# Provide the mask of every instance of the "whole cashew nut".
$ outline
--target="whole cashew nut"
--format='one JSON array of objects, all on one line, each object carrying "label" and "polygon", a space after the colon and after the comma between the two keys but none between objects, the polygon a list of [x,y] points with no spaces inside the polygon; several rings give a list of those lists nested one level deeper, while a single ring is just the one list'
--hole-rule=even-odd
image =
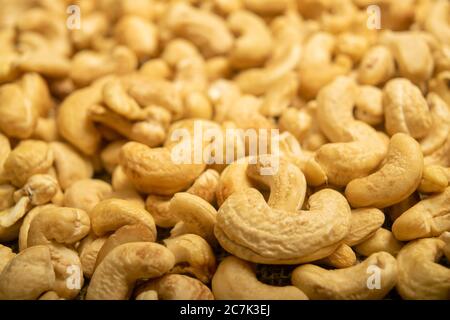
[{"label": "whole cashew nut", "polygon": [[245,261],[239,259],[233,256],[228,256],[219,265],[217,270],[212,280],[212,290],[215,298],[221,300],[306,300],[309,299],[302,291],[293,286],[277,287],[264,284],[258,280],[251,264]]},{"label": "whole cashew nut", "polygon": [[[362,262],[354,266],[348,268],[333,270],[327,270],[317,266],[309,264],[300,266],[293,271],[292,278],[292,283],[301,290],[311,299],[330,299],[363,300],[378,299],[382,298],[395,286],[397,279],[397,261],[389,254],[385,252],[379,252],[372,255]],[[378,268],[381,281],[379,289],[369,289],[370,267]]]}]

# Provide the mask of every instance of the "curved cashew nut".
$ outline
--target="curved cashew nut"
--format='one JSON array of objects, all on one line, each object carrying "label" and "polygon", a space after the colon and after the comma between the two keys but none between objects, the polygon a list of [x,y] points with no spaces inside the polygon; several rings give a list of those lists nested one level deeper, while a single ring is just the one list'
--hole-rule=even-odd
[{"label": "curved cashew nut", "polygon": [[172,268],[171,273],[191,274],[204,283],[209,283],[216,269],[216,260],[211,247],[204,239],[197,235],[193,234],[185,234],[180,236],[163,240],[163,241],[166,246],[175,256],[175,266]]},{"label": "curved cashew nut", "polygon": [[[361,263],[351,267],[337,270],[327,270],[317,266],[309,264],[300,266],[293,271],[292,278],[292,283],[301,290],[311,299],[333,299],[360,300],[381,299],[395,286],[397,279],[397,261],[389,254],[385,252],[378,252],[369,257]],[[369,289],[373,285],[377,285],[376,289]],[[381,281],[377,283],[376,277]]]},{"label": "curved cashew nut", "polygon": [[118,199],[108,199],[100,202],[94,207],[90,213],[91,218],[92,230],[97,236],[102,236],[110,232],[113,232],[126,225],[142,224],[151,230],[153,242],[156,238],[156,228],[151,214],[144,209],[129,201]]},{"label": "curved cashew nut", "polygon": [[301,41],[298,30],[302,28],[298,16],[291,14],[276,18],[272,23],[272,32],[274,36],[274,47],[272,55],[263,68],[256,68],[245,70],[237,75],[234,80],[243,93],[249,94],[260,95],[266,92],[272,85],[278,81],[287,73],[296,67],[300,60],[302,51],[301,45]]},{"label": "curved cashew nut", "polygon": [[79,180],[74,183],[65,191],[64,196],[64,205],[68,207],[78,208],[90,213],[95,206],[101,201],[108,198],[112,195],[113,191],[111,185],[101,180],[93,179],[85,179],[83,180]]},{"label": "curved cashew nut", "polygon": [[332,254],[325,258],[318,261],[319,264],[323,264],[339,269],[350,267],[355,264],[357,260],[356,255],[350,246],[345,244],[341,244]]},{"label": "curved cashew nut", "polygon": [[363,85],[358,88],[358,94],[355,100],[355,117],[359,120],[363,121],[371,125],[377,125],[383,122],[384,117],[383,102],[382,103],[383,97],[382,91],[378,88],[373,86]]},{"label": "curved cashew nut", "polygon": [[350,222],[350,228],[349,232],[345,238],[344,238],[343,242],[349,246],[353,246],[363,242],[375,234],[375,233],[383,224],[385,220],[385,215],[381,210],[374,208],[361,208],[352,210]]},{"label": "curved cashew nut", "polygon": [[445,242],[437,238],[428,238],[410,242],[400,251],[397,257],[398,265],[398,276],[397,289],[402,298],[407,299],[440,299],[444,300],[447,299],[450,291],[450,269],[438,264],[437,261],[443,254],[443,250],[445,246]]},{"label": "curved cashew nut", "polygon": [[50,251],[47,246],[37,246],[27,249],[21,252],[13,259],[9,263],[0,274],[0,299],[5,300],[17,300],[21,299],[28,300],[35,300],[43,293],[52,289],[55,281],[55,275],[52,264]]},{"label": "curved cashew nut", "polygon": [[5,173],[6,173],[12,184],[18,187],[22,187],[32,175],[40,173],[46,173],[52,165],[54,160],[53,153],[48,144],[42,141],[34,140],[22,140],[18,145],[18,146],[11,151],[5,161],[4,166]]},{"label": "curved cashew nut", "polygon": [[317,100],[318,105],[317,110],[317,120],[321,129],[325,135],[332,143],[322,145],[316,152],[315,159],[326,173],[330,183],[340,186],[344,186],[353,179],[366,176],[376,168],[385,156],[387,150],[387,146],[384,138],[372,127],[361,121],[355,120],[353,113],[353,109],[355,105],[355,98],[357,95],[357,87],[354,81],[348,77],[338,77],[331,83],[322,89],[318,95]]},{"label": "curved cashew nut", "polygon": [[427,102],[418,88],[407,79],[398,78],[389,81],[385,86],[383,92],[383,101],[385,113],[385,123],[386,131],[391,135],[400,132],[408,134],[415,138],[420,138],[425,136],[429,131],[431,127],[432,121]]},{"label": "curved cashew nut", "polygon": [[116,38],[119,43],[128,47],[135,53],[139,60],[143,60],[154,54],[157,49],[158,43],[156,27],[145,19],[136,15],[124,15],[117,23],[114,32]]},{"label": "curved cashew nut", "polygon": [[[207,159],[204,160],[203,151],[212,142],[211,138],[202,137],[205,135],[194,134],[195,130],[214,130],[215,133],[222,133],[220,127],[215,123],[205,120],[195,120],[189,119],[174,123],[169,131],[169,138],[166,142],[164,148],[149,148],[144,145],[134,142],[129,142],[122,147],[120,158],[120,164],[138,191],[160,195],[171,195],[177,192],[187,189],[193,182],[205,169]],[[200,160],[195,156],[200,151]]]},{"label": "curved cashew nut", "polygon": [[[307,99],[311,99],[315,97],[321,88],[329,83],[338,76],[346,74],[351,68],[351,62],[342,57],[338,57],[334,63],[332,60],[332,55],[336,45],[335,38],[330,34],[324,32],[320,32],[315,34],[306,42],[302,59],[299,65],[300,85],[300,94]],[[317,72],[317,68],[324,68],[323,72]]]},{"label": "curved cashew nut", "polygon": [[222,54],[229,52],[233,44],[233,36],[226,26],[225,22],[209,12],[199,10],[184,3],[177,3],[169,7],[167,14],[163,19],[163,26],[166,32],[173,35],[183,37],[191,41],[198,46],[205,56],[212,56]]},{"label": "curved cashew nut", "polygon": [[379,228],[371,237],[355,246],[354,249],[358,254],[365,256],[369,256],[374,253],[382,251],[390,253],[395,258],[403,246],[403,244],[395,238],[392,232],[388,230],[383,228]]},{"label": "curved cashew nut", "polygon": [[392,227],[392,231],[397,239],[403,241],[413,240],[419,238],[439,236],[442,232],[450,230],[450,216],[448,213],[448,209],[450,202],[450,187],[447,187],[444,192],[431,196],[421,201],[403,213],[400,217],[396,219]]},{"label": "curved cashew nut", "polygon": [[100,250],[107,240],[107,237],[103,237],[97,238],[94,234],[90,234],[82,240],[77,250],[79,254],[81,265],[82,265],[83,275],[88,278],[91,278],[94,272],[96,264],[97,257]]},{"label": "curved cashew nut", "polygon": [[[294,264],[316,260],[327,256],[334,252],[349,230],[351,213],[347,200],[339,193],[330,189],[324,189],[312,195],[308,201],[309,211],[299,210],[303,202],[306,189],[306,183],[303,175],[297,167],[281,160],[277,175],[263,177],[270,183],[271,191],[268,204],[257,190],[250,188],[231,194],[219,209],[217,220],[214,231],[219,242],[226,250],[243,259],[258,263],[279,264]],[[250,170],[257,170],[257,166],[249,165]],[[286,225],[283,221],[290,221]]]},{"label": "curved cashew nut", "polygon": [[3,245],[0,245],[0,274],[1,274],[3,270],[8,264],[11,260],[13,260],[16,255],[12,250],[12,249]]},{"label": "curved cashew nut", "polygon": [[93,104],[100,103],[102,98],[100,89],[95,86],[91,86],[83,89],[77,90],[64,99],[58,110],[57,121],[58,130],[61,136],[86,155],[94,155],[101,141],[101,135],[95,127],[93,122],[89,119],[89,110]]},{"label": "curved cashew nut", "polygon": [[228,256],[219,265],[217,270],[212,280],[212,289],[215,299],[224,300],[306,300],[309,298],[301,291],[293,286],[287,286],[283,287],[271,286],[263,283],[258,280],[251,264],[245,261],[239,259],[233,256]]},{"label": "curved cashew nut", "polygon": [[137,223],[139,224],[125,225],[116,230],[113,234],[109,236],[100,249],[97,254],[96,257],[94,269],[98,266],[111,251],[118,246],[126,243],[135,242],[153,242],[155,239],[154,233],[145,224]]},{"label": "curved cashew nut", "polygon": [[104,299],[111,300],[123,300],[127,299],[136,281],[140,279],[146,279],[158,277],[168,272],[173,266],[175,262],[173,254],[163,246],[155,243],[147,242],[135,242],[120,245],[111,251],[100,264],[96,269],[91,279],[86,296],[86,300],[100,300]]},{"label": "curved cashew nut", "polygon": [[444,192],[449,184],[450,180],[450,168],[445,168],[441,166],[436,165],[424,166],[422,179],[420,184],[417,190],[422,193],[427,193]]},{"label": "curved cashew nut", "polygon": [[371,48],[366,52],[361,61],[357,73],[357,78],[360,83],[367,85],[373,85],[375,86],[383,83],[390,79],[395,73],[395,65],[394,58],[390,50],[384,46],[378,45]]},{"label": "curved cashew nut", "polygon": [[[187,276],[176,274],[167,274],[160,278],[148,282],[144,284],[137,289],[136,298],[139,299],[144,297],[144,295],[150,291],[156,292],[158,299],[163,300],[214,300],[214,297],[210,289],[199,280]],[[144,299],[148,301],[148,298]]]},{"label": "curved cashew nut", "polygon": [[431,128],[426,136],[420,140],[421,148],[424,156],[430,155],[444,145],[450,133],[450,110],[447,104],[440,98],[438,94],[432,92],[427,95],[427,102],[430,107],[430,111],[432,122]]},{"label": "curved cashew nut", "polygon": [[61,142],[56,142],[56,141],[49,144],[50,148],[53,152],[54,158],[54,164],[57,174],[59,184],[62,189],[65,190],[71,186],[74,182],[85,179],[91,178],[93,174],[93,167],[91,162],[84,156],[79,154],[71,145]]},{"label": "curved cashew nut", "polygon": [[236,39],[229,55],[230,63],[233,67],[239,69],[243,68],[256,67],[262,64],[267,59],[271,52],[272,48],[272,37],[270,31],[261,17],[249,11],[239,10],[240,11],[235,11],[227,18],[228,25],[232,32],[241,35]]},{"label": "curved cashew nut", "polygon": [[391,139],[386,160],[380,169],[376,172],[366,177],[355,179],[350,182],[346,187],[345,194],[350,204],[355,207],[373,206],[379,208],[383,208],[399,202],[405,199],[414,192],[419,185],[421,180],[423,169],[423,156],[419,145],[414,139],[407,135],[402,133],[396,133]]},{"label": "curved cashew nut", "polygon": [[51,206],[47,206],[39,211],[32,219],[29,228],[27,238],[27,247],[38,245],[49,245],[55,242],[61,244],[70,245],[84,238],[89,233],[91,224],[88,214],[84,211],[80,209]]},{"label": "curved cashew nut", "polygon": [[170,212],[179,220],[171,231],[171,237],[176,237],[187,233],[196,234],[202,237],[212,245],[218,244],[214,234],[214,227],[216,223],[217,215],[216,209],[209,203],[200,197],[186,192],[181,193],[176,193],[170,201],[169,208]]}]

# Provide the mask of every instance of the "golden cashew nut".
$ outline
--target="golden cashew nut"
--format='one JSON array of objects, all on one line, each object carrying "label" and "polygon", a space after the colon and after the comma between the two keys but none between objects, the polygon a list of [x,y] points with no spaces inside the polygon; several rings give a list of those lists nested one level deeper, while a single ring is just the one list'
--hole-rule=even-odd
[{"label": "golden cashew nut", "polygon": [[[329,189],[324,189],[312,195],[308,201],[309,211],[300,210],[304,199],[306,188],[306,181],[300,170],[291,163],[281,161],[277,174],[273,176],[264,176],[271,189],[268,204],[257,190],[250,188],[231,194],[220,207],[214,231],[216,237],[221,245],[228,251],[242,259],[258,263],[283,264],[294,264],[312,261],[328,256],[334,251],[349,231],[351,211],[345,198],[336,191]],[[248,169],[256,172],[262,165],[249,165]],[[327,232],[327,236],[322,236],[323,232]],[[289,221],[288,225],[282,221]],[[297,192],[285,192],[289,190]]]},{"label": "golden cashew nut", "polygon": [[408,243],[399,253],[397,258],[398,264],[398,280],[396,288],[403,299],[438,300],[444,300],[449,298],[450,286],[450,269],[437,263],[438,259],[443,255],[443,251],[445,246],[445,242],[437,238],[429,238],[425,239],[421,239]]},{"label": "golden cashew nut", "polygon": [[[292,278],[292,283],[301,290],[311,299],[317,299],[338,300],[342,299],[349,300],[362,300],[381,299],[396,285],[398,268],[396,259],[386,252],[379,252],[372,255],[362,262],[354,266],[347,268],[335,270],[327,270],[317,266],[309,264],[300,266],[293,271]],[[379,288],[371,289],[369,288],[371,272],[371,267],[379,271],[379,276],[381,280]]]},{"label": "golden cashew nut", "polygon": [[162,240],[168,249],[172,252],[175,257],[175,264],[170,272],[172,273],[191,274],[204,283],[209,283],[216,270],[216,259],[211,247],[206,240],[195,234],[186,234]]},{"label": "golden cashew nut", "polygon": [[110,198],[113,192],[111,185],[101,180],[95,179],[82,179],[84,180],[79,180],[72,184],[65,192],[63,201],[65,206],[69,207],[78,208],[90,213],[95,206],[101,201],[105,199]]},{"label": "golden cashew nut", "polygon": [[199,280],[187,276],[176,274],[167,274],[160,278],[145,283],[136,290],[136,300],[154,300],[149,298],[149,292],[154,292],[159,300],[214,300],[214,297],[210,289]]},{"label": "golden cashew nut", "polygon": [[8,177],[12,184],[21,188],[32,175],[42,173],[46,173],[52,165],[54,158],[53,153],[48,144],[42,141],[34,140],[23,140],[10,152],[4,163],[4,169]]},{"label": "golden cashew nut", "polygon": [[450,231],[450,216],[448,212],[448,208],[450,201],[450,187],[447,187],[444,192],[433,195],[419,202],[403,213],[394,223],[392,227],[392,231],[398,240],[405,241],[428,237],[435,237],[446,231]]},{"label": "golden cashew nut", "polygon": [[225,22],[214,15],[205,11],[199,10],[184,3],[177,3],[169,7],[168,11],[163,20],[163,30],[170,35],[182,37],[191,41],[198,46],[205,56],[212,56],[222,54],[229,52],[233,44],[233,36],[226,26]]},{"label": "golden cashew nut", "polygon": [[52,264],[50,251],[47,246],[36,246],[23,251],[10,261],[0,274],[0,299],[5,300],[35,300],[43,293],[52,289],[55,281],[55,275]]},{"label": "golden cashew nut", "polygon": [[374,173],[365,177],[355,179],[349,182],[345,190],[345,194],[350,204],[354,207],[358,207],[373,206],[379,208],[384,208],[399,202],[405,199],[415,191],[419,185],[422,177],[423,167],[423,158],[420,146],[414,139],[407,135],[402,133],[397,133],[391,138],[387,155],[384,164]]},{"label": "golden cashew nut", "polygon": [[161,276],[166,273],[173,267],[175,260],[173,254],[163,246],[155,243],[147,242],[135,242],[120,245],[111,251],[100,264],[95,271],[90,281],[86,297],[87,300],[100,300],[104,299],[113,300],[124,300],[128,298],[131,290],[137,280],[153,278]]},{"label": "golden cashew nut", "polygon": [[387,149],[387,145],[384,136],[367,124],[354,118],[353,113],[353,109],[355,105],[355,98],[357,94],[357,87],[355,83],[351,78],[345,77],[338,77],[331,83],[322,89],[318,95],[317,118],[320,128],[325,135],[332,143],[322,145],[316,152],[315,159],[325,172],[330,183],[340,186],[345,186],[353,179],[366,176],[376,169],[385,156]]},{"label": "golden cashew nut", "polygon": [[217,270],[212,280],[212,289],[215,299],[222,300],[307,300],[308,298],[302,291],[293,286],[287,286],[283,287],[271,286],[263,283],[258,280],[251,264],[233,256],[228,256],[219,265]]},{"label": "golden cashew nut", "polygon": [[90,212],[92,231],[98,236],[102,236],[108,233],[113,232],[126,225],[142,224],[150,230],[152,234],[152,241],[156,240],[156,228],[151,214],[141,207],[132,202],[119,199],[108,199],[99,202]]},{"label": "golden cashew nut", "polygon": [[425,99],[422,95],[418,87],[406,79],[398,78],[389,81],[384,88],[383,93],[383,102],[385,113],[385,124],[386,130],[391,136],[400,132],[408,134],[415,138],[421,138],[427,135],[428,131],[431,129],[432,121],[428,105]]},{"label": "golden cashew nut", "polygon": [[380,210],[375,208],[361,208],[352,210],[350,221],[350,228],[349,232],[342,242],[349,246],[353,246],[363,242],[374,235],[384,223],[385,219],[384,213]]},{"label": "golden cashew nut", "polygon": [[240,69],[260,66],[270,55],[272,48],[272,37],[269,29],[263,19],[249,11],[240,10],[232,13],[227,20],[229,29],[240,36],[235,41],[234,46],[229,55],[230,63],[232,67]]},{"label": "golden cashew nut", "polygon": [[387,252],[393,256],[396,257],[398,253],[402,248],[403,244],[395,238],[392,232],[388,230],[383,228],[379,228],[371,237],[364,241],[354,247],[354,250],[359,254],[365,256],[369,256],[375,253],[382,251]]},{"label": "golden cashew nut", "polygon": [[360,83],[367,85],[379,85],[385,82],[391,78],[395,73],[395,65],[394,58],[392,54],[388,48],[384,46],[379,45],[371,48],[366,52],[361,61],[357,71],[357,78]]}]

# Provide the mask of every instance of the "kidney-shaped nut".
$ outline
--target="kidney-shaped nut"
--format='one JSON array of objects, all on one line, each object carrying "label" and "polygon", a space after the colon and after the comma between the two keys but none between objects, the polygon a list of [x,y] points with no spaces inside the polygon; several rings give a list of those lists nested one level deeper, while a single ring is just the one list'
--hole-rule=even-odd
[{"label": "kidney-shaped nut", "polygon": [[432,126],[428,133],[425,137],[420,140],[420,143],[422,151],[425,156],[431,154],[437,150],[444,145],[450,133],[450,109],[446,102],[437,94],[432,92],[427,95],[427,103],[429,104],[432,121]]},{"label": "kidney-shaped nut", "polygon": [[19,253],[3,270],[0,275],[0,299],[5,300],[34,300],[47,291],[52,290],[55,281],[55,277],[49,248],[45,246],[36,246],[27,249]]},{"label": "kidney-shaped nut", "polygon": [[81,241],[77,249],[80,258],[81,266],[82,264],[83,275],[88,278],[91,278],[96,266],[96,262],[98,254],[108,237],[102,237],[98,238],[93,234],[91,233]]},{"label": "kidney-shaped nut", "polygon": [[212,280],[212,289],[215,299],[222,300],[306,300],[309,298],[300,290],[293,286],[287,286],[281,287],[268,285],[263,283],[258,280],[254,269],[254,265],[233,256],[228,256],[220,263],[216,272]]},{"label": "kidney-shaped nut", "polygon": [[95,271],[89,284],[86,297],[87,300],[100,300],[104,299],[113,300],[125,300],[129,298],[134,285],[137,280],[153,278],[161,276],[169,271],[173,266],[175,262],[174,256],[168,249],[161,245],[149,242],[135,242],[120,245],[111,251],[100,264]]},{"label": "kidney-shaped nut", "polygon": [[54,158],[54,163],[60,187],[65,190],[77,181],[91,178],[93,174],[93,167],[91,162],[85,156],[81,155],[70,145],[62,142],[56,142],[56,141],[49,144],[50,148],[53,152]]},{"label": "kidney-shaped nut", "polygon": [[349,232],[345,238],[344,238],[343,242],[349,246],[353,246],[360,243],[364,241],[373,235],[383,224],[385,220],[384,214],[381,210],[374,208],[361,208],[352,210],[352,213],[350,221],[350,228]]},{"label": "kidney-shaped nut", "polygon": [[385,161],[379,170],[369,176],[352,180],[346,187],[345,194],[350,204],[354,207],[358,207],[373,206],[379,208],[383,208],[399,202],[405,199],[414,192],[420,183],[422,177],[423,165],[423,156],[419,145],[414,139],[407,135],[402,133],[396,133],[391,139],[387,156]]},{"label": "kidney-shaped nut", "polygon": [[387,44],[390,48],[393,55],[397,63],[400,75],[411,80],[412,81],[417,84],[429,79],[433,71],[434,65],[434,61],[428,44],[424,38],[416,32],[392,32],[388,31],[381,36],[381,42]]},{"label": "kidney-shaped nut", "polygon": [[96,256],[95,266],[94,270],[103,260],[108,254],[111,251],[118,246],[126,243],[135,242],[153,242],[155,238],[154,232],[147,226],[141,223],[136,223],[138,224],[125,225],[116,230],[113,234],[109,236],[102,246],[98,252]]},{"label": "kidney-shaped nut", "polygon": [[206,164],[177,164],[172,161],[172,155],[170,150],[166,148],[156,148],[152,149],[142,144],[135,142],[129,142],[122,147],[120,158],[120,163],[127,175],[133,183],[137,190],[148,193],[153,193],[161,195],[169,195],[187,188],[204,170]]},{"label": "kidney-shaped nut", "polygon": [[214,300],[214,297],[210,289],[200,281],[196,279],[184,275],[174,274],[167,274],[160,278],[145,283],[136,290],[137,299],[147,292],[152,291],[156,292],[159,300]]},{"label": "kidney-shaped nut", "polygon": [[418,88],[407,79],[398,78],[389,81],[384,88],[383,93],[383,101],[385,116],[385,123],[386,131],[391,135],[400,132],[408,134],[415,138],[420,138],[425,136],[431,128],[432,120],[427,102]]},{"label": "kidney-shaped nut", "polygon": [[424,166],[422,179],[420,184],[417,190],[422,193],[429,193],[444,192],[449,184],[450,180],[450,168],[445,168],[441,166],[436,165]]},{"label": "kidney-shaped nut", "polygon": [[133,202],[115,198],[100,201],[90,212],[92,227],[92,231],[98,236],[102,236],[108,233],[113,232],[126,225],[131,225],[141,223],[146,226],[151,230],[153,241],[156,239],[156,229],[152,215],[139,205]]},{"label": "kidney-shaped nut", "polygon": [[101,140],[101,135],[95,127],[93,122],[89,119],[89,109],[92,105],[101,102],[101,90],[93,87],[87,87],[76,91],[64,99],[58,110],[57,119],[57,124],[59,132],[61,136],[86,155],[92,155],[96,152]]},{"label": "kidney-shaped nut", "polygon": [[224,20],[213,14],[206,11],[200,10],[183,3],[177,3],[169,7],[166,15],[163,19],[163,31],[168,31],[170,35],[186,38],[200,48],[204,55],[211,56],[228,53],[233,46],[233,37],[226,25]]},{"label": "kidney-shaped nut", "polygon": [[428,238],[426,239],[421,239],[408,243],[399,253],[397,258],[398,264],[398,280],[396,288],[402,298],[406,299],[435,300],[441,299],[445,300],[449,298],[450,286],[450,269],[437,263],[439,259],[443,254],[443,250],[445,246],[445,242],[437,238]]},{"label": "kidney-shaped nut", "polygon": [[115,36],[118,42],[130,48],[136,55],[140,59],[144,59],[154,54],[157,49],[158,43],[156,27],[150,22],[143,18],[136,15],[127,15],[122,17],[117,23],[115,27]]},{"label": "kidney-shaped nut", "polygon": [[365,256],[369,256],[375,253],[382,251],[390,253],[395,258],[403,246],[403,244],[395,238],[392,232],[388,230],[383,228],[379,228],[371,237],[364,241],[354,247],[354,250],[359,254]]},{"label": "kidney-shaped nut", "polygon": [[395,286],[397,279],[397,263],[396,259],[386,252],[379,252],[372,255],[362,262],[354,266],[347,268],[335,270],[327,270],[317,266],[310,264],[299,266],[293,271],[292,278],[292,283],[301,290],[311,299],[350,300],[363,300],[380,299],[387,295],[390,290]]},{"label": "kidney-shaped nut", "polygon": [[325,258],[317,261],[317,263],[322,264],[333,267],[338,269],[350,267],[355,264],[357,260],[355,252],[353,251],[351,247],[345,244],[341,244],[332,254]]},{"label": "kidney-shaped nut", "polygon": [[192,275],[194,276],[204,283],[209,283],[216,270],[216,259],[211,247],[204,239],[197,235],[193,234],[185,234],[177,237],[165,239],[163,242],[166,246],[175,256],[175,265],[171,271],[171,273],[178,273]]},{"label": "kidney-shaped nut", "polygon": [[[271,191],[268,204],[256,189],[250,188],[231,194],[220,207],[214,232],[220,244],[229,252],[245,260],[258,263],[281,264],[294,264],[316,260],[330,255],[338,246],[349,231],[351,212],[346,199],[339,193],[330,189],[324,189],[312,195],[308,201],[309,211],[298,211],[302,204],[306,185],[303,174],[290,163],[284,177],[275,179],[270,176],[266,176],[274,180],[271,186]],[[299,190],[296,195],[285,190]],[[283,170],[281,165],[279,171]]]},{"label": "kidney-shaped nut", "polygon": [[385,140],[382,135],[369,125],[364,122],[355,119],[353,111],[358,93],[358,88],[354,80],[349,77],[342,77],[337,78],[321,90],[317,97],[317,121],[321,130],[332,143],[322,145],[316,152],[315,159],[326,173],[330,183],[341,186],[345,185],[353,179],[366,176],[376,169],[385,156],[387,151],[387,145]]},{"label": "kidney-shaped nut", "polygon": [[4,164],[4,169],[12,184],[18,187],[22,187],[32,175],[40,173],[46,173],[53,163],[54,158],[53,153],[48,144],[42,141],[34,140],[24,140],[19,143],[17,147],[12,150]]},{"label": "kidney-shaped nut", "polygon": [[413,240],[418,238],[433,237],[439,236],[443,231],[450,231],[450,217],[449,213],[450,199],[450,187],[447,187],[444,192],[433,195],[419,202],[403,213],[400,217],[396,219],[391,229],[398,240],[405,241]]},{"label": "kidney-shaped nut", "polygon": [[16,255],[12,250],[12,249],[6,246],[2,245],[0,245],[0,274],[1,274],[3,270],[8,264]]},{"label": "kidney-shaped nut", "polygon": [[21,189],[17,190],[14,194],[14,198],[16,202],[19,202],[22,197],[28,197],[31,204],[35,206],[39,205],[43,205],[51,201],[56,194],[60,191],[58,183],[55,178],[48,174],[35,174],[29,178],[27,182]]},{"label": "kidney-shaped nut", "polygon": [[101,180],[95,179],[83,179],[75,182],[65,191],[64,196],[64,205],[68,207],[78,208],[84,210],[89,213],[99,202],[103,200],[111,197],[113,191],[111,185]]},{"label": "kidney-shaped nut", "polygon": [[234,44],[229,56],[231,66],[239,69],[259,66],[267,59],[271,52],[272,46],[272,37],[269,29],[263,19],[249,11],[240,10],[232,13],[228,18],[228,25],[231,30],[239,35]]},{"label": "kidney-shaped nut", "polygon": [[170,201],[169,208],[170,212],[177,218],[178,222],[171,231],[171,237],[175,237],[186,233],[196,234],[208,241],[211,245],[215,245],[217,242],[214,235],[214,227],[216,223],[217,210],[208,202],[200,197],[186,192],[181,193],[176,193]]},{"label": "kidney-shaped nut", "polygon": [[47,206],[43,209],[38,211],[31,221],[28,231],[27,240],[27,247],[57,243],[70,245],[84,238],[90,232],[90,220],[88,215],[84,210],[65,207]]},{"label": "kidney-shaped nut", "polygon": [[368,85],[379,85],[385,82],[391,78],[395,73],[395,64],[393,56],[389,49],[384,46],[379,45],[370,48],[365,54],[360,64],[357,73],[357,78],[360,83]]}]

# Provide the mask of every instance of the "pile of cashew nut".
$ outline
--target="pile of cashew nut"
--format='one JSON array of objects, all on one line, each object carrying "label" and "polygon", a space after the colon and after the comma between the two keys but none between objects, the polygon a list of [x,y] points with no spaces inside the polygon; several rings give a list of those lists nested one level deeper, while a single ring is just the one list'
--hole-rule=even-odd
[{"label": "pile of cashew nut", "polygon": [[[450,299],[450,1],[444,0],[54,0],[0,0],[0,299],[120,299],[153,300],[187,299]],[[220,164],[205,158],[193,163],[176,163],[172,158],[176,150],[205,151],[229,129],[253,130],[261,142],[264,132],[278,130],[279,154],[271,150],[252,156],[248,141],[239,136],[234,147],[245,152]],[[195,138],[190,141],[170,139],[181,128]],[[196,127],[214,130],[216,137],[195,137]],[[279,169],[271,175],[260,174],[276,157]]]}]

